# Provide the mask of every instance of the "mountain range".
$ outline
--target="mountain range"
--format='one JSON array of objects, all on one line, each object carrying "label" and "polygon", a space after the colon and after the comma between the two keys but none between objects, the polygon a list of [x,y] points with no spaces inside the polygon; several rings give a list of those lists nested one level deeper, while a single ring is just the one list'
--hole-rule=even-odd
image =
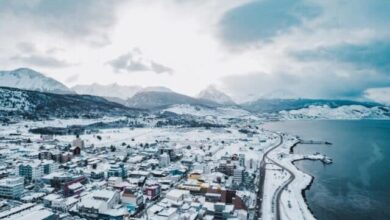
[{"label": "mountain range", "polygon": [[[361,106],[365,108],[363,112],[372,111],[376,111],[375,115],[381,115],[378,111],[388,111],[381,104],[369,102],[361,102],[346,100],[308,99],[267,99],[263,98],[255,101],[239,104],[235,104],[230,97],[213,86],[210,86],[200,92],[197,97],[192,97],[175,92],[165,87],[155,87],[125,86],[116,84],[104,85],[95,84],[87,85],[79,85],[75,86],[70,89],[61,83],[36,71],[26,68],[21,68],[10,71],[0,71],[1,102],[0,111],[10,114],[10,110],[18,112],[42,115],[48,114],[57,115],[63,114],[67,117],[73,114],[111,115],[114,114],[127,114],[135,109],[160,110],[168,108],[175,105],[187,105],[211,108],[229,107],[242,109],[252,113],[279,113],[283,112],[285,118],[301,117],[299,115],[308,115],[311,110],[315,110],[323,115],[328,111],[344,106]],[[330,107],[319,110],[310,108],[313,106],[325,106]],[[347,109],[353,112],[359,111],[360,107],[357,110]],[[301,112],[295,111],[303,109]]]},{"label": "mountain range", "polygon": [[158,92],[173,92],[169,88],[163,87],[144,87],[133,85],[135,86],[130,86],[120,85],[116,83],[106,85],[102,85],[95,83],[88,85],[77,85],[70,88],[78,94],[87,95],[91,95],[105,97],[112,99],[117,99],[126,100],[134,96],[136,93],[153,91]]}]

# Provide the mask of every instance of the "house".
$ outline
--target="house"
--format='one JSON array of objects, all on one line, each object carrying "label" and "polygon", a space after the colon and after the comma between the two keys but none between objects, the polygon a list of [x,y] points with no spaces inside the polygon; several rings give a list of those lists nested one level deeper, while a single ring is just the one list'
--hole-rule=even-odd
[{"label": "house", "polygon": [[185,197],[189,196],[190,195],[190,191],[187,190],[173,189],[166,193],[166,199],[170,200],[172,203],[177,204],[183,201]]},{"label": "house", "polygon": [[75,138],[72,142],[72,147],[79,147],[80,149],[84,149],[85,145],[84,140],[82,140],[77,134],[76,139]]},{"label": "house", "polygon": [[160,196],[161,192],[161,185],[156,181],[147,181],[145,184],[144,190],[144,194],[148,200],[154,200],[156,199]]},{"label": "house", "polygon": [[126,209],[117,208],[120,202],[120,196],[119,192],[115,191],[105,190],[97,190],[81,198],[81,200],[75,207],[76,211],[75,214],[77,214],[88,219],[123,219],[124,214],[128,214]]},{"label": "house", "polygon": [[135,187],[126,187],[122,193],[121,196],[122,203],[126,206],[127,209],[130,214],[134,214],[142,208],[143,208],[144,204],[144,197],[142,193]]}]

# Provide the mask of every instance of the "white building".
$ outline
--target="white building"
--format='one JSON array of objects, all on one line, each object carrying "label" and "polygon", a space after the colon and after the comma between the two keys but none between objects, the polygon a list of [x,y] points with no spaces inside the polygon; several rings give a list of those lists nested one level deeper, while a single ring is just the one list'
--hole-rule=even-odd
[{"label": "white building", "polygon": [[184,199],[190,195],[190,191],[187,190],[173,189],[166,193],[166,199],[167,199],[176,204],[183,201]]},{"label": "white building", "polygon": [[72,147],[79,147],[80,149],[84,149],[85,143],[84,145],[84,140],[83,140],[79,137],[77,135],[76,139],[74,139],[72,143]]},{"label": "white building", "polygon": [[160,157],[160,167],[165,167],[169,166],[170,162],[170,157],[167,153],[163,153]]},{"label": "white building", "polygon": [[59,164],[51,160],[46,160],[42,163],[44,174],[49,174],[55,172],[59,169]]},{"label": "white building", "polygon": [[23,193],[24,189],[24,178],[22,177],[8,177],[10,178],[1,179],[0,182],[0,197],[6,198],[19,199]]},{"label": "white building", "polygon": [[88,218],[99,219],[103,215],[116,216],[114,217],[126,215],[127,211],[126,209],[114,209],[119,204],[120,200],[120,195],[117,191],[103,190],[97,190],[81,198],[81,200],[76,206],[78,213],[82,216]]}]

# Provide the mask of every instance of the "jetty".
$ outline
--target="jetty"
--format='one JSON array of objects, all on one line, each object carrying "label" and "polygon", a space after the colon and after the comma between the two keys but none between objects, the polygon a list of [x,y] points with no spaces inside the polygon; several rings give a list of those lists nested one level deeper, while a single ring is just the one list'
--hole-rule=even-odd
[{"label": "jetty", "polygon": [[327,141],[323,141],[309,140],[301,140],[300,139],[299,144],[321,144],[328,145],[332,145],[332,143]]}]

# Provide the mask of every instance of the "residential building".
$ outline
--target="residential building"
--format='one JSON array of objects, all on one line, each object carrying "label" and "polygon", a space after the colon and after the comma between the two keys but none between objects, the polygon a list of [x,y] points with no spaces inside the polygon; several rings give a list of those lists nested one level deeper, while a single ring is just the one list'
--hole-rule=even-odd
[{"label": "residential building", "polygon": [[123,191],[121,195],[121,198],[122,202],[125,206],[130,214],[134,214],[144,206],[144,197],[137,187],[126,187]]},{"label": "residential building", "polygon": [[24,178],[22,177],[8,177],[10,178],[1,179],[0,182],[0,197],[5,198],[18,199],[22,196],[24,189]]},{"label": "residential building", "polygon": [[239,167],[235,169],[234,170],[233,180],[237,185],[238,183],[238,185],[242,183],[244,178],[244,168],[240,167]]},{"label": "residential building", "polygon": [[147,181],[145,184],[144,191],[144,195],[145,195],[147,199],[152,200],[156,199],[160,196],[161,192],[161,185],[156,181]]},{"label": "residential building", "polygon": [[84,140],[82,140],[77,134],[76,140],[75,138],[72,142],[72,147],[79,147],[80,149],[84,149],[85,145]]},{"label": "residential building", "polygon": [[245,164],[245,154],[239,154],[239,164],[240,166],[245,168],[246,167]]},{"label": "residential building", "polygon": [[81,198],[81,200],[75,207],[76,211],[75,215],[76,214],[89,219],[123,219],[123,216],[128,213],[126,209],[117,209],[116,207],[120,201],[120,195],[117,191],[103,190],[97,190]]},{"label": "residential building", "polygon": [[121,164],[112,164],[109,170],[107,175],[109,176],[107,177],[117,177],[126,178],[127,176],[127,169],[125,168],[123,163],[119,163]]},{"label": "residential building", "polygon": [[42,177],[44,173],[44,169],[43,166],[38,162],[34,161],[32,162],[26,162],[22,164],[20,164],[18,168],[18,172],[19,176],[21,176],[25,177],[25,179],[29,181],[36,180]]},{"label": "residential building", "polygon": [[166,153],[162,153],[164,154],[160,155],[160,159],[159,163],[160,167],[168,167],[170,163],[170,156]]}]

